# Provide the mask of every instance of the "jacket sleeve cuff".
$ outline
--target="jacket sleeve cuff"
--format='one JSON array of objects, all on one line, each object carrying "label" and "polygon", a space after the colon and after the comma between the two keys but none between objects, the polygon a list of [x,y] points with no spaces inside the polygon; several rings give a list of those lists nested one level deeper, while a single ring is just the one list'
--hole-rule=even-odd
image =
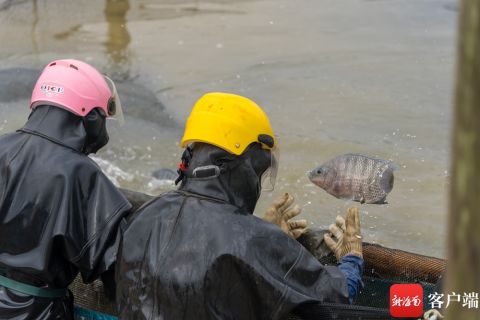
[{"label": "jacket sleeve cuff", "polygon": [[358,256],[352,255],[346,255],[340,259],[339,264],[339,268],[346,278],[347,282],[350,303],[352,303],[354,299],[360,290],[363,286],[362,277],[364,265],[364,260]]}]

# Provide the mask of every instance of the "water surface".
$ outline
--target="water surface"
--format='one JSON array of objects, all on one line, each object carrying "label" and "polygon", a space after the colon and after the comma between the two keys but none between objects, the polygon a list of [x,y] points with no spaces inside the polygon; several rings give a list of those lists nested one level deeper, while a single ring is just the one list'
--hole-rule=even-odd
[{"label": "water surface", "polygon": [[[272,194],[263,194],[255,213],[262,214],[274,197],[284,192],[293,193],[313,226],[327,226],[352,203],[334,198],[309,182],[306,176],[308,170],[336,155],[349,152],[359,152],[392,160],[399,165],[394,188],[388,199],[388,206],[361,205],[362,226],[366,241],[429,255],[444,256],[449,168],[449,142],[453,80],[456,9],[453,1],[429,0],[366,0],[178,1],[126,1],[69,1],[51,0],[15,1],[0,1],[0,69],[16,66],[39,68],[52,59],[70,57],[86,60],[118,80],[139,84],[151,90],[164,105],[173,125],[167,128],[145,112],[127,117],[126,126],[111,129],[111,143],[95,157],[111,177],[121,186],[155,194],[172,187],[151,178],[151,172],[159,167],[176,168],[181,152],[178,143],[184,121],[196,99],[208,91],[228,91],[246,95],[260,104],[270,117],[281,144],[281,160],[276,189]],[[28,113],[28,100],[0,103],[0,134],[22,126]]]}]

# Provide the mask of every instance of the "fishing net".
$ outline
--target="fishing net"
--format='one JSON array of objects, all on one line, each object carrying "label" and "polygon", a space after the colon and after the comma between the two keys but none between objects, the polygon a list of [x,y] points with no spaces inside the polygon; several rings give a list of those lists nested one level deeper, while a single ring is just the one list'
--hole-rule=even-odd
[{"label": "fishing net", "polygon": [[[325,303],[315,308],[315,318],[320,319],[390,319],[389,306],[390,286],[399,283],[417,283],[423,286],[424,292],[424,308],[429,310],[428,295],[435,291],[435,285],[446,266],[445,260],[388,248],[379,245],[364,243],[363,250],[365,265],[363,280],[364,286],[352,305]],[[114,305],[107,299],[101,281],[96,281],[88,285],[83,284],[79,277],[69,286],[75,297],[75,320],[114,320],[116,314]],[[336,264],[335,258],[326,247],[323,242],[323,236],[324,230],[311,230],[298,240],[323,264],[332,265]],[[298,320],[302,318],[291,313],[285,320]],[[313,318],[307,315],[303,314],[303,320]]]},{"label": "fishing net", "polygon": [[69,288],[74,295],[75,309],[75,320],[96,320],[104,319],[106,318],[96,317],[93,311],[107,315],[116,315],[116,311],[114,303],[107,298],[102,281],[97,280],[90,284],[84,284],[80,276],[76,278]]},{"label": "fishing net", "polygon": [[[430,309],[428,296],[437,290],[436,285],[446,266],[445,260],[408,252],[401,250],[388,248],[375,244],[363,243],[363,254],[365,262],[364,271],[362,279],[364,286],[352,304],[360,308],[357,313],[346,305],[340,305],[330,306],[332,314],[331,319],[391,319],[389,314],[390,300],[390,288],[393,284],[410,283],[420,284],[423,288],[424,311]],[[302,236],[299,240],[320,262],[326,265],[336,265],[336,260],[334,256],[326,246],[323,240],[323,236],[326,230],[312,229]]]}]

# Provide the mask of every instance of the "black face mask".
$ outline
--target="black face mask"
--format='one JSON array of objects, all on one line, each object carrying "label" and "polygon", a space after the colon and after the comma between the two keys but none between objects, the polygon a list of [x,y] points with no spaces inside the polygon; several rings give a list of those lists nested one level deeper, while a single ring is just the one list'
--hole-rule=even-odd
[{"label": "black face mask", "polygon": [[86,154],[95,153],[100,149],[107,144],[109,140],[109,136],[106,127],[106,118],[98,108],[91,110],[83,119],[83,123],[87,135],[86,142],[82,151]]},{"label": "black face mask", "polygon": [[265,171],[270,167],[272,162],[271,159],[272,155],[270,151],[264,150],[259,143],[254,143],[249,146],[242,156],[247,160],[250,161],[252,167],[259,178],[260,179]]},{"label": "black face mask", "polygon": [[259,143],[255,143],[250,145],[247,149],[241,156],[245,162],[250,163],[250,166],[254,171],[258,179],[256,183],[257,197],[257,201],[260,196],[262,188],[261,183],[261,179],[266,170],[270,167],[271,163],[271,153],[263,149]]}]

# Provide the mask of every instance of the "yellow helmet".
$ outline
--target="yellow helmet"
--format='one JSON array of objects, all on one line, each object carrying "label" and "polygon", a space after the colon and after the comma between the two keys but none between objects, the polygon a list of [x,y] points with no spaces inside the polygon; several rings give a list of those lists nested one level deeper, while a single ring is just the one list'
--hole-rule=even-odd
[{"label": "yellow helmet", "polygon": [[218,92],[214,92],[205,94],[196,102],[186,123],[184,134],[181,140],[181,147],[185,147],[189,144],[195,142],[201,142],[214,145],[236,155],[241,155],[250,144],[254,142],[258,142],[262,144],[263,148],[272,150],[276,145],[276,139],[267,116],[263,111],[256,103],[249,99],[238,95]]}]

